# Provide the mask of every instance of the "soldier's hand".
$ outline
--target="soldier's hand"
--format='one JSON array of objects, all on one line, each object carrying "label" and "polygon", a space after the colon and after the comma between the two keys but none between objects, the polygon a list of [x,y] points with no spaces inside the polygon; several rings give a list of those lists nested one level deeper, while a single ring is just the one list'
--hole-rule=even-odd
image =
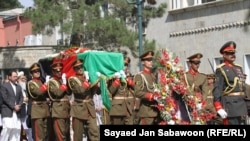
[{"label": "soldier's hand", "polygon": [[217,112],[220,116],[222,119],[228,118],[227,117],[227,112],[223,109],[218,110]]},{"label": "soldier's hand", "polygon": [[67,84],[66,75],[64,72],[62,75],[62,83],[66,85]]},{"label": "soldier's hand", "polygon": [[50,79],[50,75],[46,75],[46,79],[45,83],[47,84]]},{"label": "soldier's hand", "polygon": [[121,76],[120,72],[117,72],[114,74],[115,78],[119,78],[117,79],[121,78]]},{"label": "soldier's hand", "polygon": [[88,82],[89,78],[89,72],[88,71],[84,71],[85,78]]}]

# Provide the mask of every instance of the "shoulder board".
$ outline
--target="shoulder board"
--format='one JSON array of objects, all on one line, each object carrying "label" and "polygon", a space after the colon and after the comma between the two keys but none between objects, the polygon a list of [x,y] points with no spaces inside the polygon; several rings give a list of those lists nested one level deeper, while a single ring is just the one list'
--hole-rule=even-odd
[{"label": "shoulder board", "polygon": [[235,66],[242,67],[242,66],[238,64],[234,64]]},{"label": "shoulder board", "polygon": [[220,64],[216,67],[217,69],[222,67],[226,64],[225,63],[221,63],[223,64]]},{"label": "shoulder board", "polygon": [[199,73],[202,75],[206,76],[206,74],[204,73]]}]

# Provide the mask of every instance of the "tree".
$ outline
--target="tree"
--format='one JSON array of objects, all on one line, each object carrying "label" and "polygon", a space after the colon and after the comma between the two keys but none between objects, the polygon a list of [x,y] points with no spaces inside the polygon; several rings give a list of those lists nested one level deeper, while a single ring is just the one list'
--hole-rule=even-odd
[{"label": "tree", "polygon": [[2,11],[15,8],[23,8],[23,7],[19,1],[17,0],[1,0],[0,3],[0,11]]},{"label": "tree", "polygon": [[[94,46],[98,47],[100,46],[106,49],[111,48],[122,46],[126,46],[133,50],[137,51],[137,43],[138,35],[137,31],[127,27],[136,27],[137,23],[137,17],[135,11],[135,5],[130,5],[124,0],[74,0],[76,1],[68,0],[34,0],[35,8],[34,10],[25,11],[25,15],[32,21],[33,25],[33,33],[39,33],[51,35],[55,26],[61,25],[61,32],[63,33],[70,34],[74,37],[71,41],[71,45],[79,45],[79,41],[83,41],[84,45],[90,43]],[[163,4],[158,7],[149,6],[144,8],[143,15],[145,15],[145,26],[150,18],[154,18],[162,16],[166,7],[166,4]]]}]

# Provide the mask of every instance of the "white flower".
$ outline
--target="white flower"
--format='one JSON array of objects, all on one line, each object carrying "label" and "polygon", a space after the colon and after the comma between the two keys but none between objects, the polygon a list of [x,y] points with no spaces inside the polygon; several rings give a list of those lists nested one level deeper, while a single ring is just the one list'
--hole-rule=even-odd
[{"label": "white flower", "polygon": [[169,126],[170,125],[174,125],[175,123],[175,121],[173,120],[171,120],[167,122]]}]

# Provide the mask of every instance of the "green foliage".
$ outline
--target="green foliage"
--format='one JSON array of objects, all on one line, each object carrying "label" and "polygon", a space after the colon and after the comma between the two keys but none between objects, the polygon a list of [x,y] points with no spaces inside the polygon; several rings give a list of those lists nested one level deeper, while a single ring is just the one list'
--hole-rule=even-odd
[{"label": "green foliage", "polygon": [[[33,24],[33,33],[41,33],[51,35],[55,26],[61,25],[61,30],[60,32],[72,35],[78,33],[76,34],[82,35],[79,41],[85,44],[91,43],[94,46],[99,46],[111,48],[114,48],[122,46],[128,46],[131,50],[138,51],[137,45],[138,35],[137,31],[132,28],[137,26],[137,13],[135,13],[135,5],[131,4],[128,4],[126,0],[96,0],[95,2],[92,0],[78,0],[74,3],[69,0],[33,0],[36,7],[34,10],[27,10],[24,15],[29,18]],[[160,17],[165,13],[166,4],[164,5],[160,5],[158,8],[154,7],[143,7],[143,16],[146,20],[145,19],[144,26],[145,26],[151,18],[155,18]],[[155,45],[155,41],[145,41],[144,46],[148,46],[152,47]]]},{"label": "green foliage", "polygon": [[23,7],[19,1],[17,0],[0,0],[0,11],[9,10],[9,9],[18,8],[23,8]]}]

